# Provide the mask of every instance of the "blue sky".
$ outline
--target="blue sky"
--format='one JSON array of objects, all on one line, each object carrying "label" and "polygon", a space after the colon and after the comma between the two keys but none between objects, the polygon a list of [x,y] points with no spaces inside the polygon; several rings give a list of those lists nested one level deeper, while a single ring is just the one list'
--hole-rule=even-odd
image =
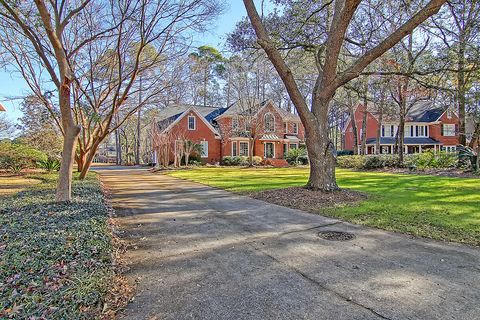
[{"label": "blue sky", "polygon": [[[212,29],[204,34],[198,36],[198,38],[194,44],[199,46],[206,44],[222,49],[224,43],[226,39],[226,35],[233,30],[237,22],[247,15],[242,0],[226,0],[227,6],[224,12],[214,23]],[[7,71],[1,70],[0,73],[0,101],[7,109],[7,116],[11,119],[15,120],[22,115],[21,114],[19,106],[21,100],[10,100],[11,98],[24,96],[30,93],[25,81],[20,77]],[[260,6],[260,1],[256,1]]]}]

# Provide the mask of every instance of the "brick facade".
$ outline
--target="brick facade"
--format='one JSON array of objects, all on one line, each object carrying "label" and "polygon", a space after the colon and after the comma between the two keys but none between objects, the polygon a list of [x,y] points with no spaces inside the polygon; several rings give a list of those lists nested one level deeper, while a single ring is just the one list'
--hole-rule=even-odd
[{"label": "brick facade", "polygon": [[[433,110],[427,110],[408,118],[413,121],[405,121],[406,130],[412,130],[405,135],[405,153],[416,153],[426,149],[442,150],[453,151],[459,142],[458,129],[459,120],[457,114],[451,110],[443,111],[431,108]],[[367,154],[375,153],[375,147],[379,123],[376,117],[360,103],[355,110],[355,119],[358,135],[358,149],[361,143],[361,132],[364,112],[367,112],[366,132],[367,144]],[[398,125],[398,121],[393,120],[388,118],[382,122],[382,127],[388,127],[386,132],[395,132],[390,135],[384,135],[385,131],[381,130],[380,144],[382,149],[381,153],[393,153],[393,147],[395,143],[395,138]],[[348,122],[344,132],[344,150],[354,150],[354,138],[351,118]],[[452,136],[447,134],[448,130],[444,129],[446,125],[452,125]],[[427,130],[424,135],[419,134],[417,127],[424,127],[428,129],[419,128],[421,130]]]},{"label": "brick facade", "polygon": [[[288,165],[284,159],[284,154],[288,148],[300,147],[304,142],[304,128],[298,117],[276,107],[271,101],[267,101],[247,120],[233,110],[223,113],[229,109],[218,109],[209,114],[199,106],[192,106],[180,114],[172,115],[161,121],[171,120],[170,124],[161,129],[161,134],[169,136],[169,161],[174,162],[175,141],[182,140],[189,140],[196,143],[208,142],[208,157],[202,157],[202,163],[219,163],[224,156],[241,155],[249,155],[245,151],[251,148],[250,142],[253,137],[253,155],[261,157],[266,163],[278,166]],[[274,130],[266,130],[265,119],[266,114],[274,118]],[[195,129],[189,128],[189,117],[195,121]],[[273,149],[274,153],[269,154],[264,151]],[[235,120],[238,129],[234,130],[233,125]],[[213,117],[216,112],[220,115]],[[250,127],[250,131],[244,129]]]}]

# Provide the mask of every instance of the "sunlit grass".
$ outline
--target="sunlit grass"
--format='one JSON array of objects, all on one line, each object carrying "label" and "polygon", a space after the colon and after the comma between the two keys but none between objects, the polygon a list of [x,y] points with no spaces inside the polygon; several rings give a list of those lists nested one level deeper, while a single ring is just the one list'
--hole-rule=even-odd
[{"label": "sunlit grass", "polygon": [[[337,169],[337,179],[340,187],[364,192],[369,195],[369,199],[353,206],[323,209],[318,213],[343,219],[351,222],[443,240],[449,240],[480,245],[480,180],[476,179],[372,172],[359,172]],[[234,192],[249,192],[304,185],[308,178],[308,168],[200,168],[191,170],[174,171],[168,174],[176,177],[188,179]]]}]

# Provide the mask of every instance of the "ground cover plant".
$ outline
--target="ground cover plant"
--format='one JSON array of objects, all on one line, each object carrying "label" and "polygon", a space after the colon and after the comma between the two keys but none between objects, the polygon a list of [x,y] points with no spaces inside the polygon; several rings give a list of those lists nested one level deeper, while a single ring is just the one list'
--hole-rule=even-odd
[{"label": "ground cover plant", "polygon": [[[334,207],[328,206],[312,208],[316,213],[340,218],[351,222],[435,239],[455,241],[480,246],[480,184],[477,178],[462,178],[377,172],[359,172],[338,168],[336,173],[340,187],[366,194],[368,198],[352,205],[351,203],[338,204]],[[264,191],[305,185],[308,178],[308,168],[219,168],[201,168],[185,171],[173,171],[167,174],[177,177],[191,180],[235,192],[250,194]],[[282,199],[284,205],[295,201],[294,195],[286,195],[286,191],[278,191],[276,198]]]},{"label": "ground cover plant", "polygon": [[26,178],[42,179],[42,182],[14,195],[0,197],[0,319],[92,319],[99,318],[103,307],[103,300],[110,287],[113,274],[112,267],[112,243],[107,221],[107,208],[104,202],[100,183],[93,173],[84,181],[75,180],[73,186],[73,199],[71,204],[54,203],[57,174],[37,174]]}]

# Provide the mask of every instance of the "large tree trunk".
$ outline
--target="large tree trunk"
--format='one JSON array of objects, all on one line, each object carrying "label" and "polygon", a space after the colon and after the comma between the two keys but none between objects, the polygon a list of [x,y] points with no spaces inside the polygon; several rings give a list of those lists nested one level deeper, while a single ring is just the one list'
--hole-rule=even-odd
[{"label": "large tree trunk", "polygon": [[311,109],[318,109],[319,111],[315,118],[309,120],[305,128],[305,133],[306,143],[310,165],[310,175],[307,183],[307,187],[315,190],[330,191],[338,190],[339,188],[336,182],[335,173],[336,158],[334,154],[335,150],[332,142],[329,137],[328,114],[328,103],[324,102],[319,108],[314,108],[315,106]]},{"label": "large tree trunk", "polygon": [[56,202],[67,202],[71,201],[71,190],[73,166],[75,158],[76,146],[77,139],[80,133],[80,128],[74,123],[70,108],[70,81],[67,77],[63,77],[59,93],[59,97],[60,109],[62,113],[62,124],[65,135],[64,136],[63,149],[56,194]]}]

